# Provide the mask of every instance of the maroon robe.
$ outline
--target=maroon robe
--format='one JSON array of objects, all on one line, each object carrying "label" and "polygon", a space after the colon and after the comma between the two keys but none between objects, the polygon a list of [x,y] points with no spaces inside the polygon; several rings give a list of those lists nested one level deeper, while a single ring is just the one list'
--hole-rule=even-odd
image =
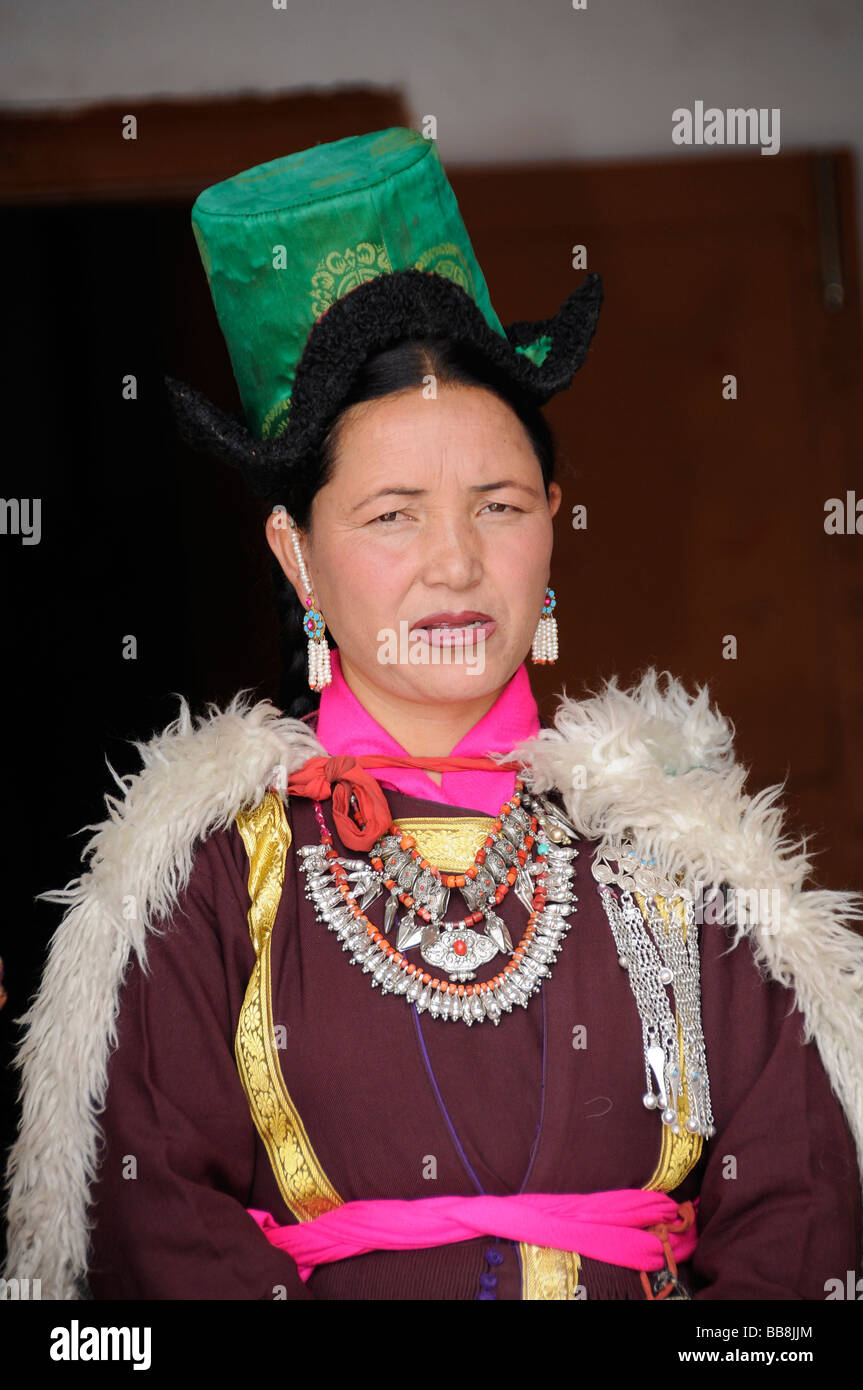
[{"label": "maroon robe", "polygon": [[[579,840],[574,887],[579,902],[557,963],[528,1008],[472,1027],[417,1014],[401,997],[380,994],[313,912],[297,862],[296,847],[320,840],[311,803],[294,797],[288,808],[293,840],[272,941],[273,1019],[287,1030],[281,1070],[323,1170],[342,1199],[415,1198],[449,1194],[592,1191],[645,1186],[658,1161],[661,1123],[640,1101],[645,1085],[640,1020],[590,868],[595,845]],[[502,1300],[522,1297],[518,1246],[489,1237],[413,1252],[375,1252],[319,1267],[304,1285],[290,1256],[270,1246],[244,1208],[268,1209],[280,1223],[292,1222],[252,1119],[233,1054],[238,1018],[255,959],[247,921],[249,861],[236,824],[198,844],[190,881],[163,935],[150,935],[148,975],[133,962],[124,983],[103,1126],[106,1138],[97,1183],[89,1280],[94,1297],[132,1299],[273,1299],[282,1288],[290,1299],[473,1299],[492,1248],[502,1252],[495,1293]],[[746,939],[729,954],[727,929],[707,922],[701,928],[703,1022],[716,1133],[675,1198],[700,1197],[698,1248],[681,1275],[695,1299],[824,1299],[826,1282],[858,1267],[860,1202],[854,1143],[814,1045],[802,1045],[802,1020],[789,991],[760,977]],[[644,1298],[639,1273],[582,1258],[578,1277],[588,1299]],[[478,814],[387,792],[393,817]],[[511,892],[499,910],[515,941],[523,934],[527,912]],[[499,956],[476,974],[490,979],[503,965]],[[383,896],[366,911],[380,927]],[[447,916],[456,917],[463,900],[454,892]],[[587,1046],[572,1046],[579,1025]]]}]

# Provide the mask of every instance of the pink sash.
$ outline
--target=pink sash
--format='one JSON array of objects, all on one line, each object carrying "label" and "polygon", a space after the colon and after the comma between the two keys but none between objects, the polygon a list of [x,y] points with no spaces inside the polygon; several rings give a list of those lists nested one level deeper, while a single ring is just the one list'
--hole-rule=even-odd
[{"label": "pink sash", "polygon": [[580,1253],[586,1257],[640,1271],[654,1271],[664,1268],[668,1251],[674,1261],[686,1261],[696,1248],[695,1203],[678,1204],[665,1193],[631,1188],[588,1194],[538,1194],[447,1196],[408,1200],[387,1199],[351,1201],[310,1221],[280,1226],[269,1212],[247,1209],[270,1242],[295,1258],[301,1279],[307,1281],[316,1266],[376,1250],[405,1250],[436,1247],[485,1235]]}]

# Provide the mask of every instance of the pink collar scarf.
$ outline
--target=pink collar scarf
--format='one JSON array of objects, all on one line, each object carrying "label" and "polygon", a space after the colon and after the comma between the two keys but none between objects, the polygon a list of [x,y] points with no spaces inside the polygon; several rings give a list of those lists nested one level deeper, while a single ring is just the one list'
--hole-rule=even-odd
[{"label": "pink collar scarf", "polygon": [[[407,757],[407,751],[371,716],[350,689],[341,671],[338,650],[331,656],[332,684],[322,690],[316,731],[318,739],[330,756],[371,754]],[[440,787],[420,768],[380,768],[372,771],[378,781],[405,794],[443,804],[464,807],[494,815],[513,793],[515,778],[513,771],[494,772],[478,770],[443,773]],[[519,742],[536,736],[541,728],[537,708],[524,662],[501,692],[491,708],[451,751],[452,756],[482,757],[491,752],[508,752]]]}]

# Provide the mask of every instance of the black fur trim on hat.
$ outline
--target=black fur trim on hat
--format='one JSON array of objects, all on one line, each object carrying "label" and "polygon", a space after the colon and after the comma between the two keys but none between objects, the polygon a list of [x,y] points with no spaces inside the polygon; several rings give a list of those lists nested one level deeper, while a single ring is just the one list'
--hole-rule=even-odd
[{"label": "black fur trim on hat", "polygon": [[[367,357],[404,339],[441,336],[476,347],[523,396],[542,406],[560,390],[567,388],[586,357],[595,329],[603,297],[601,276],[594,272],[569,296],[555,316],[539,321],[519,321],[506,329],[506,339],[490,327],[474,300],[451,280],[436,273],[412,269],[380,275],[360,285],[334,303],[312,329],[296,372],[287,427],[273,440],[257,440],[237,416],[221,412],[199,392],[170,378],[165,378],[181,437],[192,447],[238,467],[255,493],[270,498],[293,465],[319,446]],[[515,349],[547,334],[553,344],[540,367]]]}]

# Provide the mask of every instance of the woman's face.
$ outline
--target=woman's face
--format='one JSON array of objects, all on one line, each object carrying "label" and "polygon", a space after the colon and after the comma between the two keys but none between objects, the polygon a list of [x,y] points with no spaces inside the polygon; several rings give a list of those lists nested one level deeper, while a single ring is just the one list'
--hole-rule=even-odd
[{"label": "woman's face", "polygon": [[[351,407],[343,416],[332,478],[314,497],[308,532],[298,534],[318,605],[339,649],[343,670],[387,697],[429,704],[478,699],[498,691],[513,675],[529,651],[548,581],[552,541],[552,518],[560,505],[560,488],[552,483],[546,499],[540,466],[528,437],[515,413],[493,393],[477,387],[449,386],[430,399],[415,389]],[[289,532],[269,518],[269,541],[304,603],[306,594],[298,575]]]}]

